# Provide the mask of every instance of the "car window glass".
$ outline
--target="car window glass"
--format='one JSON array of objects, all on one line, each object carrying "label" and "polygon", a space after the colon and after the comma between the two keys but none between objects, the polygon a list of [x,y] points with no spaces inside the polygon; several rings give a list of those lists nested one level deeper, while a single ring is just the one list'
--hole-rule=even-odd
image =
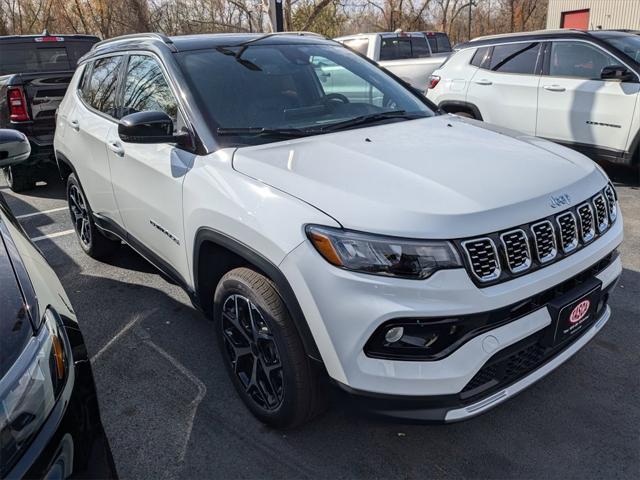
[{"label": "car window glass", "polygon": [[487,68],[489,63],[490,58],[489,54],[491,47],[483,47],[477,49],[472,58],[471,63],[473,65],[480,68]]},{"label": "car window glass", "polygon": [[437,52],[441,53],[444,52],[450,52],[451,50],[451,45],[447,35],[443,33],[438,33],[437,35],[436,33],[437,43],[438,45]]},{"label": "car window glass", "polygon": [[577,77],[587,79],[600,79],[600,73],[605,66],[618,65],[620,62],[613,57],[594,45],[583,42],[553,42],[549,64],[549,76],[558,76]]},{"label": "car window glass", "polygon": [[380,47],[380,60],[390,60],[411,58],[411,45],[409,37],[394,37],[390,38],[383,38]]},{"label": "car window glass", "polygon": [[90,79],[87,86],[86,92],[83,96],[89,105],[97,110],[115,118],[117,117],[116,104],[117,76],[122,59],[120,55],[96,60],[93,65]]},{"label": "car window glass", "polygon": [[351,103],[363,102],[378,106],[382,106],[383,102],[383,94],[370,83],[346,68],[322,56],[314,56],[311,60],[315,73],[320,81],[324,94],[333,100],[338,101],[340,96],[344,96]]},{"label": "car window glass", "polygon": [[354,39],[346,40],[343,42],[346,46],[359,53],[366,56],[368,49],[369,41],[366,37],[362,39]]},{"label": "car window glass", "polygon": [[430,57],[430,51],[425,37],[414,37],[411,39],[412,53],[412,57],[417,58]]},{"label": "car window glass", "polygon": [[539,43],[515,43],[515,44],[496,45],[491,56],[490,69],[497,72],[507,73],[534,74],[539,50]]},{"label": "car window glass", "polygon": [[129,59],[125,81],[122,116],[145,111],[162,111],[172,118],[175,126],[177,120],[178,109],[177,102],[165,78],[161,67],[154,58],[144,55],[132,55]]}]

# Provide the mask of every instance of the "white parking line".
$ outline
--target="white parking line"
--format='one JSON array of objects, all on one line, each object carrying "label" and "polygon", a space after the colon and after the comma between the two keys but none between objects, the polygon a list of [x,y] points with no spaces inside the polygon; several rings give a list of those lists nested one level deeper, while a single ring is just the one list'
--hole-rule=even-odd
[{"label": "white parking line", "polygon": [[31,238],[32,242],[37,242],[42,240],[55,238],[63,236],[70,234],[75,233],[75,229],[69,229],[71,230],[60,231],[62,232],[53,233],[36,237]]},{"label": "white parking line", "polygon": [[62,207],[58,208],[42,211],[35,212],[16,216],[17,219],[22,219],[40,215],[44,215],[47,214],[61,211],[66,210],[69,208],[67,207]]}]

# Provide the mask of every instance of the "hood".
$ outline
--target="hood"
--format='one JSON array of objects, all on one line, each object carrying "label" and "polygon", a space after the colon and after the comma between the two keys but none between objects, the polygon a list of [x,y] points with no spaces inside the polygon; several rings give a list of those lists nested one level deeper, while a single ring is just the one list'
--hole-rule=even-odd
[{"label": "hood", "polygon": [[510,228],[558,212],[551,205],[551,196],[568,195],[573,206],[605,186],[606,178],[592,161],[576,152],[540,139],[453,116],[444,115],[423,119],[400,122],[238,149],[234,154],[233,165],[236,170],[301,199],[329,215],[346,228],[376,233],[417,238],[462,238]]}]

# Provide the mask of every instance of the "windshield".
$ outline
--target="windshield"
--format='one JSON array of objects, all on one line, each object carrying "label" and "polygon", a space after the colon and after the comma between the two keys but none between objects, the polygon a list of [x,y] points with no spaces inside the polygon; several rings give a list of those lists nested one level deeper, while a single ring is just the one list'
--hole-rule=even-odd
[{"label": "windshield", "polygon": [[18,43],[0,43],[0,75],[19,73],[62,71],[74,70],[80,57],[90,50],[94,42],[79,42],[69,43],[57,42],[53,44],[40,44],[31,41]]},{"label": "windshield", "polygon": [[637,62],[640,62],[640,36],[634,35],[623,35],[625,36],[605,37],[601,39],[613,46],[617,49],[624,53]]},{"label": "windshield", "polygon": [[178,58],[197,101],[222,144],[232,145],[269,142],[277,140],[276,135],[255,135],[261,130],[286,130],[297,135],[323,133],[330,127],[351,128],[373,122],[396,121],[429,116],[435,114],[418,97],[381,70],[344,47],[329,45],[248,45],[244,47],[223,47],[179,53]]}]

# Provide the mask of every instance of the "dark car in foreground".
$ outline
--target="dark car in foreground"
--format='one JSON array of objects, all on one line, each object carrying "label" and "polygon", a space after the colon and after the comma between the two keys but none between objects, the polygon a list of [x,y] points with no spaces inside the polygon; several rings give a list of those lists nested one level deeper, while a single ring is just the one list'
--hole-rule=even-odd
[{"label": "dark car in foreground", "polygon": [[45,176],[43,166],[55,162],[52,145],[55,128],[55,113],[59,103],[63,98],[78,61],[99,40],[96,36],[82,35],[51,35],[46,31],[41,35],[0,36],[0,128],[9,128],[19,130],[29,138],[32,150],[31,156],[27,162],[4,169],[5,177],[11,189],[15,191],[22,191],[32,188],[38,180]]},{"label": "dark car in foreground", "polygon": [[[109,445],[101,422],[95,385],[86,347],[73,309],[56,275],[39,251],[25,234],[0,193],[0,478],[41,478],[52,479],[75,478],[116,478],[116,472]],[[0,155],[9,156],[17,150],[4,137],[15,136],[15,132],[0,130]]]}]

